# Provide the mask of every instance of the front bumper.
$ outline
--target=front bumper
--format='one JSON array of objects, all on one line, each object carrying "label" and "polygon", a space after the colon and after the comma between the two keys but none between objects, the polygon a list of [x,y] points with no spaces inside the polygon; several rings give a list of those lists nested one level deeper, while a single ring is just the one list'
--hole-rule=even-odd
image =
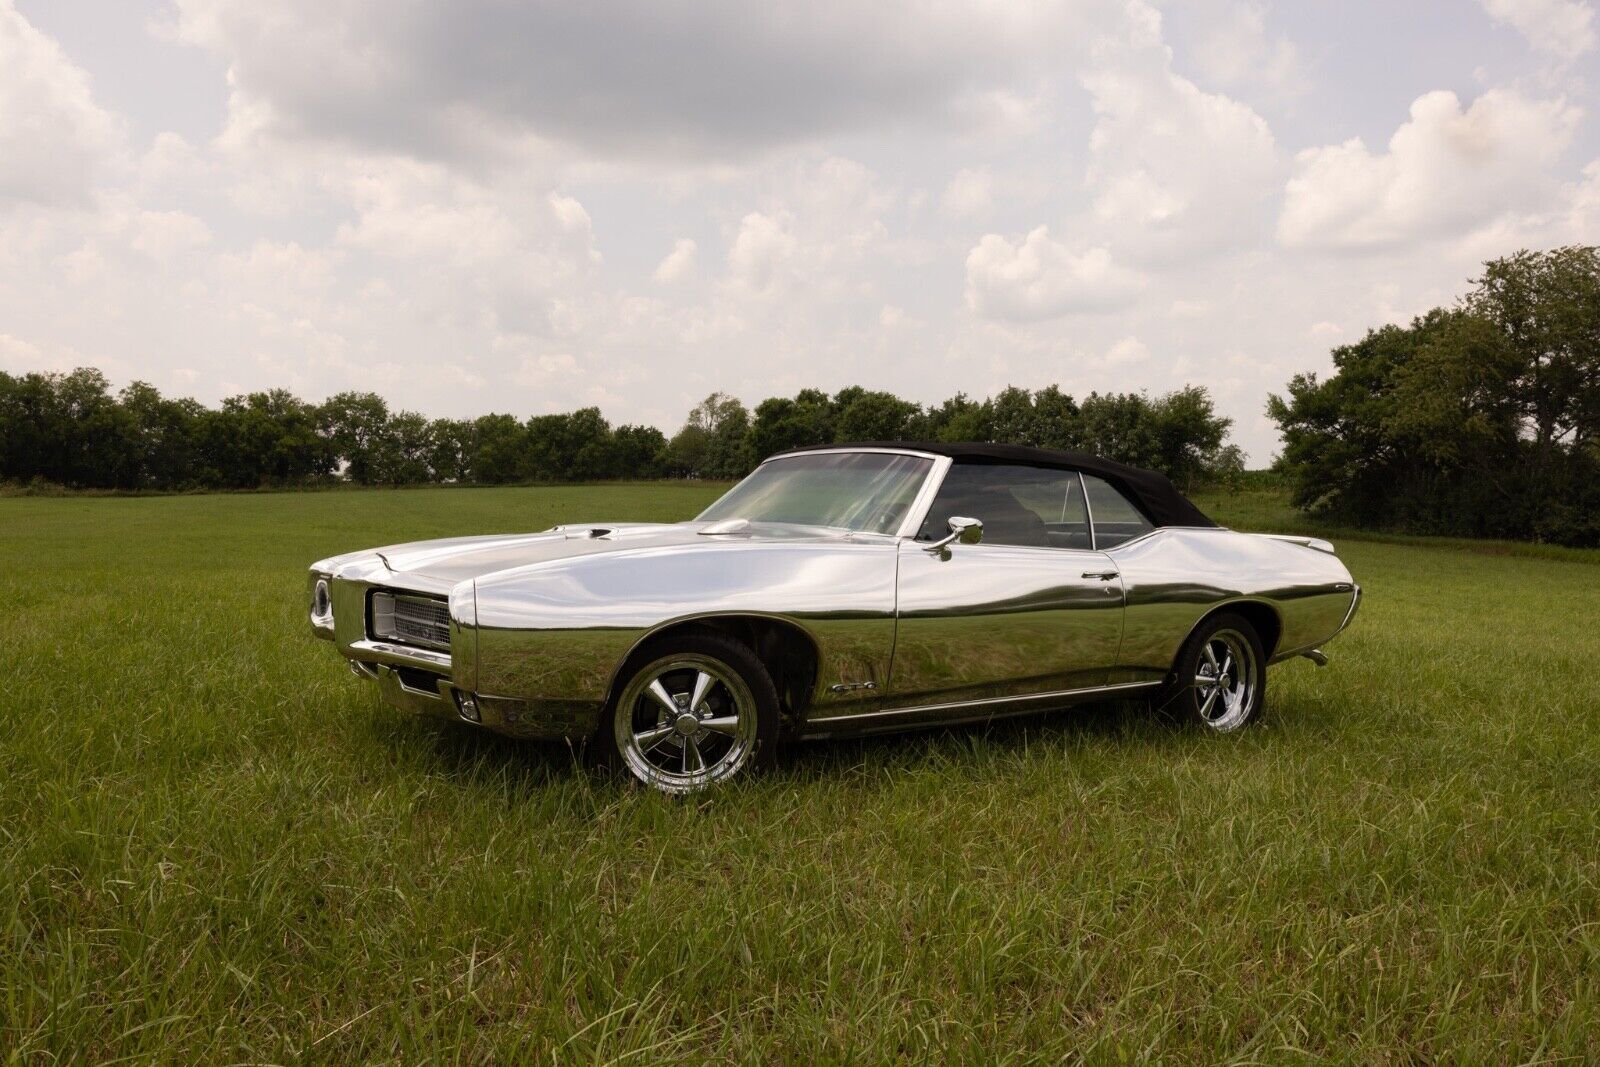
[{"label": "front bumper", "polygon": [[[474,692],[477,676],[477,633],[472,583],[465,582],[451,589],[402,589],[386,579],[393,577],[381,563],[346,564],[330,573],[313,569],[307,581],[314,606],[318,582],[327,582],[332,613],[319,617],[314,608],[309,619],[313,636],[333,642],[358,677],[375,683],[382,701],[398,710],[430,718],[463,721],[501,734],[526,739],[586,739],[594,733],[599,710],[569,701],[526,699]],[[451,652],[446,652],[374,639],[367,630],[368,593],[375,588],[448,596],[451,610]]]},{"label": "front bumper", "polygon": [[[585,740],[594,733],[594,716],[574,715],[570,706],[473,693],[461,689],[444,676],[434,676],[432,690],[424,687],[417,671],[407,671],[385,664],[351,660],[359,676],[375,681],[381,698],[387,705],[403,712],[429,718],[460,721],[511,737],[532,740]],[[462,696],[470,698],[477,718],[463,708]]]}]

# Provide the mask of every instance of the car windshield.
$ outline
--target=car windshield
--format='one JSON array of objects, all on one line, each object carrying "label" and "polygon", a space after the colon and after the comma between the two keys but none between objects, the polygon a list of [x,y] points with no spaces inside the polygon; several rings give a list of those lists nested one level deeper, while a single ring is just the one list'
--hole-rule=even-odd
[{"label": "car windshield", "polygon": [[806,453],[769,460],[698,516],[701,521],[745,520],[838,528],[859,532],[897,533],[933,464],[928,458],[900,454],[872,452]]}]

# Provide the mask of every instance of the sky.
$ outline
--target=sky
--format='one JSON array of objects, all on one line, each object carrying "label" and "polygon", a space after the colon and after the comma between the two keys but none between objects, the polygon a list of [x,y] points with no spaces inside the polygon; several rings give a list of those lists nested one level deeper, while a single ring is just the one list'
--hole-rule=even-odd
[{"label": "sky", "polygon": [[1600,17],[1592,0],[1305,0],[1280,6],[1246,0],[809,0],[805,3],[445,0],[0,0],[0,371],[100,367],[117,387],[136,379],[208,402],[282,386],[309,400],[356,388],[430,416],[529,415],[597,405],[610,420],[676,428],[694,402],[719,389],[746,400],[861,384],[921,402],[1055,384],[1074,394],[1206,386],[1253,464],[1268,463],[1279,445],[1264,402],[1296,373],[1331,369],[1330,349],[1459,297],[1484,260],[1522,248],[1600,242]]}]

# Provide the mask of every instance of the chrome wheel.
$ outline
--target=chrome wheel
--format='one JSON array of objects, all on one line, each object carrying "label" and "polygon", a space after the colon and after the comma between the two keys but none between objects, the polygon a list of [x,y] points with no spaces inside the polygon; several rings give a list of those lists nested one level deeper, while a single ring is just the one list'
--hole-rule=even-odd
[{"label": "chrome wheel", "polygon": [[691,792],[733,775],[749,761],[756,745],[758,725],[755,697],[739,674],[715,658],[697,653],[679,653],[651,662],[633,676],[616,704],[613,724],[616,746],[629,770],[643,783],[673,794]]},{"label": "chrome wheel", "polygon": [[1212,634],[1202,646],[1193,689],[1199,718],[1207,726],[1220,732],[1229,732],[1242,726],[1250,717],[1257,694],[1259,670],[1252,644],[1245,636],[1232,629],[1221,629]]}]

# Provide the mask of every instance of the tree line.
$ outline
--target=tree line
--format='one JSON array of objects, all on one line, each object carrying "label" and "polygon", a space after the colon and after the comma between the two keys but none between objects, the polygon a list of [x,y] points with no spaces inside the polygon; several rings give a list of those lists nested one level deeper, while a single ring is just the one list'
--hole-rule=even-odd
[{"label": "tree line", "polygon": [[1228,475],[1242,467],[1239,450],[1227,441],[1230,420],[1217,415],[1205,389],[1192,386],[1160,396],[1092,393],[1079,402],[1055,386],[1033,391],[1012,387],[981,401],[960,394],[930,407],[855,386],[832,394],[813,389],[763,400],[751,411],[740,400],[717,392],[696,405],[671,439],[652,426],[610,424],[595,407],[525,418],[495,413],[472,419],[432,419],[390,406],[374,393],[342,392],[314,405],[280,389],[231,397],[213,409],[192,399],[165,397],[149,383],[135,382],[115,393],[101,371],[85,367],[69,373],[0,374],[0,482],[43,482],[71,488],[169,491],[303,486],[344,481],[363,485],[492,484],[676,477],[738,479],[772,453],[797,446],[861,440],[991,441],[1081,450],[1165,472],[1184,486]]},{"label": "tree line", "polygon": [[1313,374],[1297,375],[1268,405],[1284,436],[1280,467],[1291,478],[1295,505],[1340,523],[1426,533],[1539,540],[1572,545],[1600,545],[1600,248],[1573,246],[1538,252],[1524,250],[1489,262],[1454,308],[1434,308],[1405,326],[1388,325],[1333,351],[1334,373],[1324,380]]}]

